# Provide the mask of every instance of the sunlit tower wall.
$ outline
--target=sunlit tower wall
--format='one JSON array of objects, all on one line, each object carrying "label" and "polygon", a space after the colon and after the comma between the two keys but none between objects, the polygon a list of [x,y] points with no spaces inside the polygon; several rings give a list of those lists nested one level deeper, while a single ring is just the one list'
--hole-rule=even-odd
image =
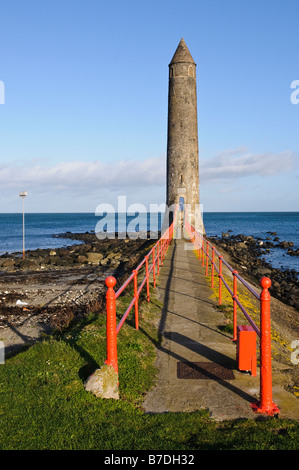
[{"label": "sunlit tower wall", "polygon": [[[195,222],[195,211],[199,209],[199,162],[198,139],[197,102],[196,75],[196,65],[184,40],[182,38],[169,65],[168,113],[167,156],[167,207],[178,204],[181,209],[187,205],[190,209],[191,217],[190,221],[193,226]],[[183,211],[180,211],[180,217],[182,218]]]}]

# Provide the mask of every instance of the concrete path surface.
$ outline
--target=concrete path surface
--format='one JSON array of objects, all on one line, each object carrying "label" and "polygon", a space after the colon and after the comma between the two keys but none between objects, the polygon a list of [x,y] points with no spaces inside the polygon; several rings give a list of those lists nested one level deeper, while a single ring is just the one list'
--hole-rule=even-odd
[{"label": "concrete path surface", "polygon": [[[225,324],[225,317],[217,307],[215,301],[211,299],[212,291],[207,282],[204,269],[192,250],[192,245],[186,240],[174,240],[170,246],[159,275],[158,297],[163,303],[160,322],[160,331],[162,338],[161,346],[157,352],[158,356],[157,360],[159,372],[156,386],[149,392],[144,403],[144,410],[149,413],[168,412],[189,412],[201,409],[208,409],[212,418],[219,420],[245,418],[255,419],[258,415],[252,411],[251,403],[258,401],[260,389],[259,368],[255,377],[237,370],[236,355],[236,346],[229,335],[218,327]],[[298,400],[289,393],[282,413],[284,417],[299,418]],[[273,395],[273,401],[279,406],[277,395],[282,394],[282,402],[286,396],[284,390],[279,388]]]}]

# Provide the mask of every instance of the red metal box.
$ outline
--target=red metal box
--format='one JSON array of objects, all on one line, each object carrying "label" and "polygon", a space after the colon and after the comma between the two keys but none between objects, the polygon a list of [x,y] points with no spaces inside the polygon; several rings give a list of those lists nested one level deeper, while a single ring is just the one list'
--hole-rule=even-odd
[{"label": "red metal box", "polygon": [[253,328],[249,325],[239,325],[237,328],[237,359],[238,369],[241,371],[250,371],[252,376],[256,376],[256,333]]}]

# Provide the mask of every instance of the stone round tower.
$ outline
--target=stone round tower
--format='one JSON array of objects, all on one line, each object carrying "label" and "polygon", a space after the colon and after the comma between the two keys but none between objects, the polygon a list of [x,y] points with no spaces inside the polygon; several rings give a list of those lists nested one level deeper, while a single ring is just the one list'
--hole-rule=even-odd
[{"label": "stone round tower", "polygon": [[199,209],[199,163],[198,140],[197,105],[196,76],[196,65],[183,39],[182,38],[169,65],[168,123],[167,156],[167,206],[169,207],[175,204],[179,204],[181,216],[187,203],[191,213],[191,222],[194,226],[195,211]]}]

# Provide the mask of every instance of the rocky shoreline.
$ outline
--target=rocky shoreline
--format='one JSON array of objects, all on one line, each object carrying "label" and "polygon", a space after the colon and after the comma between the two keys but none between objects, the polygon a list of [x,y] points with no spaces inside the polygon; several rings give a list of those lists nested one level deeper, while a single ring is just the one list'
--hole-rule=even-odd
[{"label": "rocky shoreline", "polygon": [[[52,249],[39,249],[26,251],[26,258],[22,259],[22,253],[4,254],[0,256],[0,285],[7,280],[12,280],[15,275],[22,273],[40,273],[40,276],[46,277],[64,270],[77,272],[95,268],[102,272],[106,271],[113,272],[116,276],[120,286],[124,277],[131,271],[138,261],[146,254],[146,250],[155,240],[147,238],[128,237],[124,239],[123,235],[119,238],[98,240],[94,232],[78,233],[67,233],[55,235],[56,238],[72,239],[75,245]],[[207,237],[211,243],[227,252],[237,263],[238,269],[254,281],[258,281],[263,276],[268,276],[272,279],[271,294],[286,304],[299,309],[299,273],[295,270],[274,268],[271,264],[265,261],[263,257],[269,250],[277,247],[285,250],[287,255],[298,256],[299,250],[294,250],[293,242],[279,240],[276,232],[268,232],[267,240],[242,234],[232,235],[228,232],[219,237],[213,236]]]},{"label": "rocky shoreline", "polygon": [[[80,233],[74,234],[68,233],[54,236],[57,238],[66,238],[74,240],[74,245],[52,249],[45,249],[27,250],[25,259],[22,258],[22,253],[6,253],[0,256],[0,274],[8,272],[40,270],[48,270],[80,267],[89,265],[106,267],[110,266],[116,269],[121,263],[125,263],[131,259],[132,249],[135,255],[143,244],[148,244],[149,240],[133,239],[108,239],[98,240],[94,233],[89,232],[84,234]],[[81,242],[77,245],[75,242]]]},{"label": "rocky shoreline", "polygon": [[[0,256],[0,339],[7,343],[6,351],[14,350],[37,340],[43,331],[47,334],[56,329],[61,331],[69,326],[71,322],[81,318],[90,312],[103,312],[106,292],[105,279],[108,275],[114,275],[117,280],[116,288],[120,287],[156,241],[156,239],[142,238],[122,238],[98,240],[94,233],[65,233],[57,236],[74,240],[74,245],[54,249],[39,249],[26,252],[26,257],[23,261],[21,253],[7,254]],[[293,270],[277,270],[261,258],[267,249],[272,248],[273,240],[262,241],[251,236],[225,234],[221,237],[208,237],[210,242],[235,262],[233,265],[243,276],[257,285],[262,276],[268,276],[272,279],[271,295],[290,307],[299,310],[299,288],[298,273]],[[286,251],[292,246],[285,246]]]},{"label": "rocky shoreline", "polygon": [[47,334],[56,329],[61,331],[69,326],[71,322],[78,320],[91,312],[96,313],[104,311],[104,300],[106,291],[105,278],[109,275],[115,275],[119,287],[149,250],[154,240],[146,239],[108,239],[98,240],[94,233],[66,234],[58,235],[62,238],[69,238],[75,241],[71,246],[52,249],[39,249],[26,252],[26,256],[23,261],[21,253],[7,254],[0,256],[0,340],[4,340],[6,347],[6,353],[26,344],[36,341],[42,332]]},{"label": "rocky shoreline", "polygon": [[209,237],[211,243],[227,252],[232,259],[236,261],[239,271],[257,283],[263,275],[270,278],[272,282],[270,290],[271,295],[284,303],[293,307],[299,310],[299,286],[298,271],[287,269],[283,270],[275,268],[269,263],[265,261],[262,257],[269,252],[269,250],[277,247],[285,249],[287,254],[291,256],[299,256],[299,250],[293,250],[294,245],[293,242],[284,241],[280,242],[276,232],[268,232],[266,240],[241,234],[237,235],[232,235],[223,232],[221,237]]}]

